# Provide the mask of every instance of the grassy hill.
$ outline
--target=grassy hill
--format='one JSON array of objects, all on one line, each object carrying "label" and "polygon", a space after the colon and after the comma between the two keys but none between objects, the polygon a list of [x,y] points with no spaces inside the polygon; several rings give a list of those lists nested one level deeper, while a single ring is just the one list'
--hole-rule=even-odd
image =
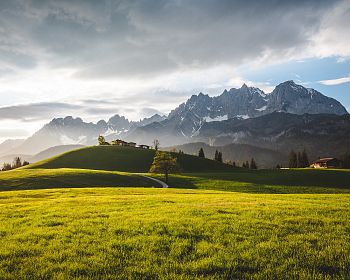
[{"label": "grassy hill", "polygon": [[112,188],[33,190],[28,191],[0,192],[0,274],[2,279],[278,279],[348,279],[350,275],[349,238],[350,195],[309,195],[247,194],[197,190],[124,188],[117,190]]},{"label": "grassy hill", "polygon": [[[147,150],[139,148],[115,146],[93,146],[67,152],[52,158],[47,159],[28,166],[28,168],[74,168],[85,169],[104,170],[130,172],[148,172],[154,156],[155,152],[154,150]],[[188,155],[184,154],[180,155],[174,153],[173,155],[178,157],[178,163],[184,172],[217,172],[232,171],[232,167],[212,160],[200,158],[196,156]]]},{"label": "grassy hill", "polygon": [[174,149],[181,150],[188,154],[198,153],[199,149],[203,148],[206,158],[214,158],[215,152],[216,150],[222,152],[224,161],[228,160],[235,161],[237,166],[242,166],[242,163],[249,161],[254,158],[260,168],[275,168],[277,164],[281,165],[286,166],[288,162],[288,156],[281,153],[273,150],[255,146],[244,144],[231,144],[223,146],[209,146],[208,144],[201,142],[197,142],[193,143],[189,143],[181,145],[163,148],[166,150]]},{"label": "grassy hill", "polygon": [[99,187],[149,187],[154,186],[159,187],[155,182],[149,179],[135,175],[127,173],[112,171],[62,168],[63,169],[29,169],[22,168],[4,172],[0,172],[0,191],[5,190],[35,189],[52,188],[70,188]]}]

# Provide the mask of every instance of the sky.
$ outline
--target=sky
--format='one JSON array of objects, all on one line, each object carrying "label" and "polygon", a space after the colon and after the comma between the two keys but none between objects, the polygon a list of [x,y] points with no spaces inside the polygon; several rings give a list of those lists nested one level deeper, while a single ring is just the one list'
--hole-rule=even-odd
[{"label": "sky", "polygon": [[54,117],[74,116],[81,117],[86,121],[108,120],[114,114],[124,115],[132,121],[158,113],[166,114],[193,95],[202,92],[214,96],[229,88],[240,87],[243,83],[260,88],[268,93],[278,84],[289,79],[307,87],[312,87],[326,95],[338,99],[350,112],[350,0],[340,1],[312,0],[279,1],[275,0],[256,1],[244,0],[149,0],[145,1],[121,0],[51,0],[0,0],[0,141],[9,138],[24,138],[29,136]]}]

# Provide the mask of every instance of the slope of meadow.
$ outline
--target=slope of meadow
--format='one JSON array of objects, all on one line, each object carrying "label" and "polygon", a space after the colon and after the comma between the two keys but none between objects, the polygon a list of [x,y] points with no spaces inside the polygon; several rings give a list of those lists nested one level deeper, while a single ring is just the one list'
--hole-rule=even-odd
[{"label": "slope of meadow", "polygon": [[[127,172],[148,172],[149,169],[154,157],[155,151],[138,148],[115,146],[93,146],[67,152],[52,158],[47,159],[30,165],[28,168],[75,168],[101,170],[111,170]],[[212,160],[200,158],[192,155],[172,153],[178,158],[178,163],[184,172],[220,172],[231,171],[233,167]]]},{"label": "slope of meadow", "polygon": [[19,169],[4,172],[0,172],[0,190],[40,189],[49,188],[63,188],[72,187],[76,188],[91,187],[131,187],[147,187],[154,186],[159,187],[155,182],[146,178],[128,173],[112,171],[64,168],[56,169],[27,169],[21,168]]}]

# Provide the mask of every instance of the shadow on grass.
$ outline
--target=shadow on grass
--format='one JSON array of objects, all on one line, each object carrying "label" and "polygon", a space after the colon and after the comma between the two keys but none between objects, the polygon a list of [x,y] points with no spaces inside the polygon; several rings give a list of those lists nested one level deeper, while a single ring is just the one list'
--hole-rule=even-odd
[{"label": "shadow on grass", "polygon": [[[191,189],[206,189],[253,193],[350,193],[350,170],[319,170],[309,169],[275,170],[259,170],[255,171],[238,169],[230,173],[190,173],[170,176],[169,183],[170,187]],[[162,179],[160,176],[156,177]]]}]

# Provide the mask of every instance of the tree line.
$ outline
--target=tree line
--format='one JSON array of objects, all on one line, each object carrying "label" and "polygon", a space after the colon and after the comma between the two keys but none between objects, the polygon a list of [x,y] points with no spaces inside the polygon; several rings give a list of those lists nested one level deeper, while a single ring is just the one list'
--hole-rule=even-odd
[{"label": "tree line", "polygon": [[296,152],[293,150],[290,151],[289,156],[289,168],[305,168],[310,166],[308,156],[305,149],[301,152]]},{"label": "tree line", "polygon": [[[258,169],[258,167],[256,161],[255,162],[254,158],[251,158],[250,162],[248,161],[242,163],[242,167],[244,168],[253,169]],[[215,152],[214,159],[216,161],[223,162],[223,156],[221,151],[216,150]],[[202,158],[205,158],[205,155],[202,146],[198,152],[198,156]],[[226,160],[226,164],[233,165],[231,166],[236,167],[236,163],[237,162],[228,160],[227,162]]]},{"label": "tree line", "polygon": [[3,165],[1,169],[1,171],[6,171],[18,168],[24,166],[29,165],[29,162],[24,160],[24,161],[19,157],[15,157],[12,164],[8,163],[3,163]]}]

